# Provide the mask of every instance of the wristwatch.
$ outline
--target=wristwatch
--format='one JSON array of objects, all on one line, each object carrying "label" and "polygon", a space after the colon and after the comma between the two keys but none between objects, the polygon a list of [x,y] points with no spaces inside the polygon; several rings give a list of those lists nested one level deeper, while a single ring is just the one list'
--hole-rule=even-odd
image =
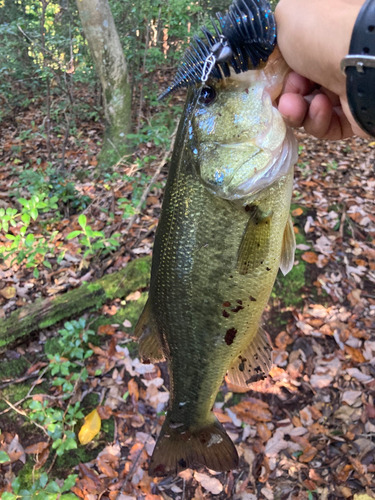
[{"label": "wristwatch", "polygon": [[346,76],[346,88],[349,106],[352,114],[359,126],[366,132],[372,136],[375,136],[375,0],[366,0],[360,11],[355,23],[353,31],[348,55],[341,62],[341,69]]}]

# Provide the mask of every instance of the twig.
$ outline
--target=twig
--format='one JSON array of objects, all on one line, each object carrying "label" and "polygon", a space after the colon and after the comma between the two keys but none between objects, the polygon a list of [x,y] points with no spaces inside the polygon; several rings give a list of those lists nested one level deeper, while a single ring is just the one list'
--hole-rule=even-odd
[{"label": "twig", "polygon": [[172,135],[172,139],[171,144],[169,150],[165,154],[162,160],[158,166],[150,182],[147,186],[143,193],[139,203],[136,209],[136,213],[131,218],[126,228],[126,233],[130,233],[129,232],[141,210],[142,206],[146,199],[152,187],[160,173],[167,160],[169,155],[172,150],[174,145],[175,137],[178,127],[177,125]]},{"label": "twig", "polygon": [[[48,369],[49,365],[44,368],[44,369],[40,375],[39,374],[37,380],[33,383],[26,396],[19,401],[13,405],[13,407],[17,407],[18,406],[31,397],[32,397],[31,394],[35,387],[42,378]],[[10,411],[10,408],[7,409],[0,412],[0,416]]]},{"label": "twig", "polygon": [[5,403],[12,409],[17,413],[28,418],[33,424],[39,428],[50,438],[45,428],[41,425],[34,421],[30,419],[25,411],[19,409],[7,400],[4,398],[2,398]]}]

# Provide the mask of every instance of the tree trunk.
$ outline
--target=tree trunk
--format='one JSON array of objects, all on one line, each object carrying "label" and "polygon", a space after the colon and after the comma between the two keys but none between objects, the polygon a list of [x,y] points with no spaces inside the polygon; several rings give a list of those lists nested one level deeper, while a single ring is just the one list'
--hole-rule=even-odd
[{"label": "tree trunk", "polygon": [[100,308],[108,300],[125,297],[129,294],[148,285],[151,263],[151,257],[143,257],[131,262],[123,269],[116,273],[107,275],[93,283],[85,283],[76,289],[59,296],[38,301],[15,311],[6,319],[0,323],[0,351],[4,350],[11,343],[37,330],[49,327],[62,320],[70,318],[87,310]]},{"label": "tree trunk", "polygon": [[101,165],[108,167],[115,164],[125,155],[129,153],[126,141],[126,135],[130,132],[131,124],[131,90],[127,65],[109,5],[108,0],[77,0],[77,5],[83,28],[98,75],[100,79],[103,91],[104,107],[107,124],[103,146],[99,159]]}]

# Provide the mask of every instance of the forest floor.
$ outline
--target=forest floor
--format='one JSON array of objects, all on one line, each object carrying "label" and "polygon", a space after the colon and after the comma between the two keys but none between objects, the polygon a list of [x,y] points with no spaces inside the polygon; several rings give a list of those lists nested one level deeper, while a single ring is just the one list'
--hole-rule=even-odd
[{"label": "forest floor", "polygon": [[[12,491],[11,483],[18,476],[23,488],[30,489],[33,482],[43,489],[42,472],[48,472],[60,488],[68,474],[79,475],[71,491],[84,500],[224,499],[245,500],[328,499],[368,500],[375,497],[375,350],[375,143],[357,139],[334,142],[319,141],[298,132],[300,154],[295,176],[292,213],[298,243],[295,266],[286,278],[279,274],[263,322],[274,343],[274,364],[267,380],[255,383],[246,393],[224,381],[213,410],[236,445],[240,458],[239,470],[218,474],[206,469],[188,470],[167,479],[150,478],[146,470],[162,423],[169,396],[166,365],[142,365],[137,358],[137,346],[131,333],[148,295],[145,287],[83,315],[83,329],[95,332],[85,347],[93,352],[80,366],[87,370],[86,381],[78,380],[68,395],[49,369],[52,357],[58,353],[62,323],[40,331],[0,353],[0,491]],[[96,160],[103,128],[100,123],[82,120],[79,124],[80,137],[69,137],[63,170],[68,172],[81,201],[78,205],[64,192],[59,201],[61,216],[46,211],[31,228],[38,239],[54,232],[52,249],[46,257],[52,266],[41,269],[38,278],[24,262],[0,261],[0,320],[8,318],[11,312],[41,298],[54,297],[127,266],[131,260],[150,255],[169,163],[162,164],[167,151],[150,140],[141,144],[131,159],[116,165],[114,174],[97,174]],[[53,181],[45,160],[45,143],[35,132],[43,117],[37,103],[0,124],[0,208],[20,208],[17,197],[30,198],[30,183],[49,184]],[[47,409],[61,410],[66,423],[68,406],[81,410],[71,427],[75,442],[71,449],[57,456],[44,418],[34,419],[38,401]],[[121,246],[110,254],[83,255],[85,248],[77,238],[66,240],[67,234],[80,229],[77,218],[83,210],[92,229],[104,232],[106,237],[121,232]],[[90,427],[93,414],[102,427],[95,438],[83,445],[75,436],[89,413],[85,426]],[[123,213],[143,195],[147,193],[145,206],[130,226]],[[52,136],[52,148],[61,149],[61,137]],[[151,176],[162,167],[154,185],[147,191]],[[7,243],[4,232],[0,232],[0,244]],[[18,224],[10,230],[16,236]]]}]

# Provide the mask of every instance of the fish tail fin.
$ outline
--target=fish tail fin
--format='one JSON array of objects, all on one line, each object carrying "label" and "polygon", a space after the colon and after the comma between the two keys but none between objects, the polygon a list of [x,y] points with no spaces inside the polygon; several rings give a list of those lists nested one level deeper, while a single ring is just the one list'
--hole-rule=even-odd
[{"label": "fish tail fin", "polygon": [[198,429],[184,431],[169,422],[168,416],[163,426],[151,459],[149,470],[149,474],[153,476],[165,476],[169,474],[176,474],[180,471],[186,468],[194,468],[199,465],[204,465],[210,469],[217,471],[228,471],[238,467],[239,458],[235,446],[220,423],[219,423],[212,414],[212,420],[205,426]]}]

